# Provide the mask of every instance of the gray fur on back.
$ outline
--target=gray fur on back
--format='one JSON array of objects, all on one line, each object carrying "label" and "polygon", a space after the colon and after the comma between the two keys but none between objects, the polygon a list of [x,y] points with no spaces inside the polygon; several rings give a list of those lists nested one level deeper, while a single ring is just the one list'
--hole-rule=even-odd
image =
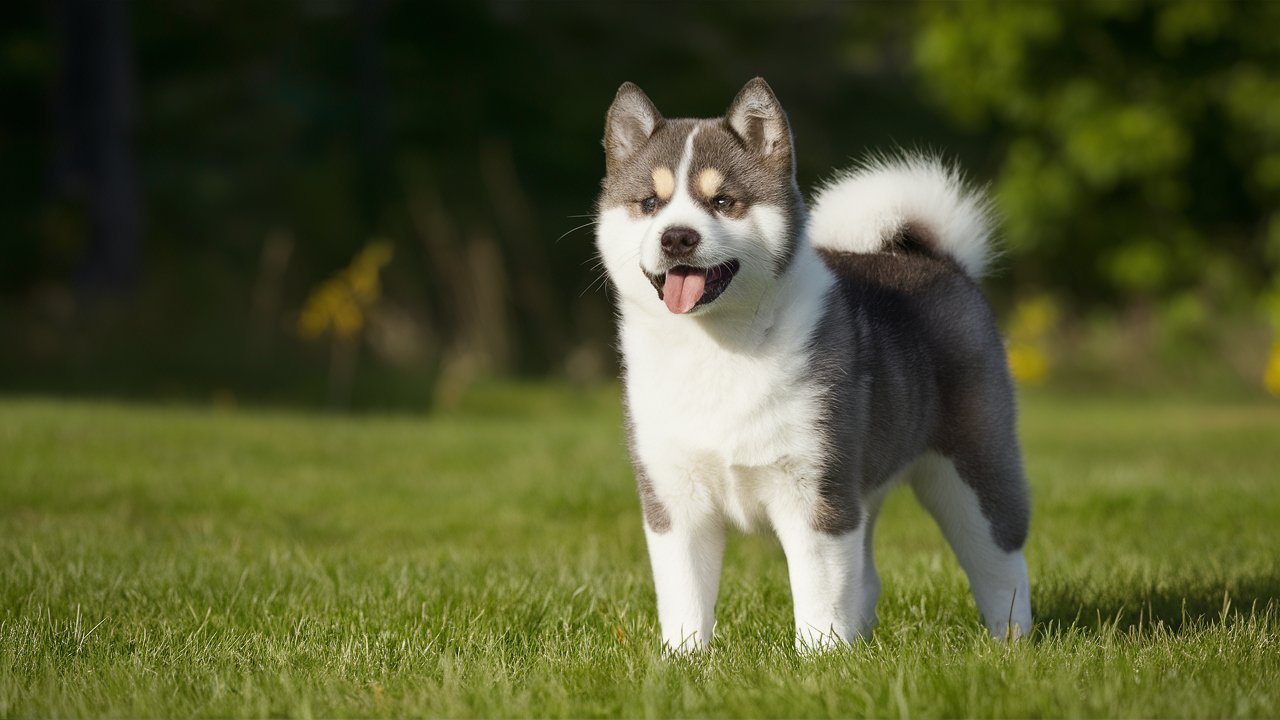
[{"label": "gray fur on back", "polygon": [[814,526],[833,535],[857,528],[862,516],[858,498],[889,481],[923,453],[932,450],[952,460],[964,481],[975,491],[997,545],[1008,552],[1022,546],[1028,532],[1030,508],[1015,429],[1016,408],[1003,345],[990,308],[975,282],[948,256],[935,252],[908,228],[883,253],[819,252],[837,278],[823,317],[812,338],[812,373],[825,401],[823,429],[828,438],[828,462],[820,488],[825,504]]}]

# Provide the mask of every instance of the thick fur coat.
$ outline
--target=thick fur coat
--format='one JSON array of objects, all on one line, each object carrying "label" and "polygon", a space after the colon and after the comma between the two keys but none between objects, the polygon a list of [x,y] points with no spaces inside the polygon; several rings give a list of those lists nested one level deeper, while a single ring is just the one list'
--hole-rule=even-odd
[{"label": "thick fur coat", "polygon": [[768,528],[777,534],[788,559],[798,647],[819,648],[864,636],[874,627],[879,584],[871,550],[879,502],[895,483],[906,482],[937,520],[966,572],[988,628],[995,636],[1015,636],[1031,629],[1029,587],[1022,549],[1028,531],[1029,503],[1015,430],[1015,407],[1002,342],[978,283],[991,253],[988,203],[938,160],[916,157],[875,160],[843,174],[818,191],[810,213],[796,184],[792,133],[773,91],[758,77],[743,88],[721,119],[665,119],[638,86],[623,84],[607,114],[605,139],[607,172],[598,202],[597,248],[616,292],[630,438],[656,589],[663,642],[675,651],[696,650],[711,641],[726,530]]}]

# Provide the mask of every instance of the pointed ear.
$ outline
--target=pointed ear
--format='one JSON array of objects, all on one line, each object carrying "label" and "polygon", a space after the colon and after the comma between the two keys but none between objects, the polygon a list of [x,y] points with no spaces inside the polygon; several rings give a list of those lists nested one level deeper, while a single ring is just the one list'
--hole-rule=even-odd
[{"label": "pointed ear", "polygon": [[626,82],[621,85],[607,114],[604,141],[607,162],[609,167],[632,158],[647,141],[662,121],[662,116],[644,92],[636,84]]},{"label": "pointed ear", "polygon": [[767,157],[789,155],[791,147],[791,131],[786,115],[769,85],[759,76],[748,82],[734,99],[726,113],[726,123],[751,151]]}]

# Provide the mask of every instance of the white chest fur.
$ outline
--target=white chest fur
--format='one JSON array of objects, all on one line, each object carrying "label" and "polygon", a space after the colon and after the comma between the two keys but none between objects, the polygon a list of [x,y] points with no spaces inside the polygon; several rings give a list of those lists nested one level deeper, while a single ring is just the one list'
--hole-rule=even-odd
[{"label": "white chest fur", "polygon": [[621,336],[626,365],[628,407],[633,425],[634,447],[657,495],[670,512],[694,511],[702,514],[709,504],[742,528],[755,527],[774,504],[810,494],[814,489],[804,487],[821,461],[822,441],[816,425],[821,408],[816,388],[809,381],[810,337],[821,314],[827,276],[806,274],[810,283],[784,283],[784,290],[753,321],[733,329],[731,336],[717,336],[694,318],[641,314],[624,317]]}]

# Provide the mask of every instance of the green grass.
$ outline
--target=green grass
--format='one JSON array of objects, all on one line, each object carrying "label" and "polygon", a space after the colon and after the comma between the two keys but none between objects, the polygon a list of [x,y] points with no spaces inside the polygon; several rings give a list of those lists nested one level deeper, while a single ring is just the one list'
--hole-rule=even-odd
[{"label": "green grass", "polygon": [[876,636],[845,651],[809,658],[793,653],[784,560],[772,539],[755,536],[730,540],[714,651],[691,659],[664,659],[657,649],[656,620],[638,509],[613,396],[497,387],[471,399],[470,409],[450,417],[312,417],[280,413],[21,400],[0,401],[0,717],[358,716],[728,716],[773,717],[882,716],[1275,717],[1280,709],[1280,405],[1033,397],[1024,400],[1023,435],[1037,505],[1029,556],[1038,626],[1031,640],[1006,646],[986,639],[961,573],[931,523],[905,491],[891,496],[878,529],[877,552],[884,584]]}]

